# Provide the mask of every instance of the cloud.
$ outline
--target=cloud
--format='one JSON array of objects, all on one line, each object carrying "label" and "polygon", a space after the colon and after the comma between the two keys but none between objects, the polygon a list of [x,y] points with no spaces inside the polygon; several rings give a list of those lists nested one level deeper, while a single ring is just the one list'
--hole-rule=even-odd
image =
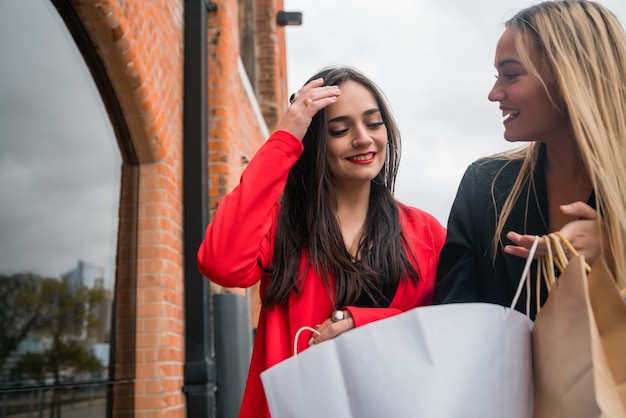
[{"label": "cloud", "polygon": [[[403,136],[403,158],[398,177],[396,195],[402,201],[429,211],[445,224],[460,179],[466,167],[476,158],[512,147],[503,140],[501,117],[496,105],[488,102],[486,96],[494,80],[493,57],[496,42],[503,29],[503,22],[516,11],[535,2],[524,0],[483,0],[476,2],[461,0],[387,0],[285,0],[284,10],[303,12],[303,25],[286,29],[289,88],[294,91],[323,66],[340,64],[358,67],[380,85],[390,102]],[[0,191],[0,272],[33,271],[48,275],[60,274],[74,267],[78,259],[106,267],[111,278],[116,238],[120,159],[113,132],[88,71],[55,10],[47,0],[0,0]],[[612,0],[603,2],[622,19],[626,18],[626,1]]]},{"label": "cloud", "polygon": [[[505,21],[522,8],[537,3],[529,0],[483,0],[476,2],[461,0],[416,1],[412,0],[389,0],[385,2],[366,0],[285,0],[284,10],[303,12],[302,26],[286,27],[287,57],[290,90],[294,91],[319,69],[330,64],[352,65],[360,69],[380,86],[389,100],[401,130],[404,150],[395,195],[405,203],[427,210],[445,224],[460,179],[467,166],[477,158],[517,146],[503,140],[502,119],[497,105],[489,102],[486,97],[494,81],[493,60],[497,41],[503,30]],[[626,16],[626,2],[620,0],[602,2],[623,20]]]},{"label": "cloud", "polygon": [[90,75],[80,54],[60,19],[48,1],[1,0],[0,5],[0,50],[3,58],[0,62],[0,187],[3,196],[0,205],[0,273],[30,271],[48,276],[57,276],[75,267],[79,259],[106,267],[108,277],[112,279],[117,227],[117,213],[121,162],[114,133]]}]

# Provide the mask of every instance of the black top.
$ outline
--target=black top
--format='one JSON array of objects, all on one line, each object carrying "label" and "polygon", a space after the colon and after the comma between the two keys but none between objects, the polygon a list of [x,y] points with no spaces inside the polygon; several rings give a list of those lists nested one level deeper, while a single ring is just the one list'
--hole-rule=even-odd
[{"label": "black top", "polygon": [[[446,241],[441,253],[435,289],[434,303],[477,302],[487,302],[509,307],[519,284],[526,259],[503,253],[503,246],[513,243],[504,236],[510,231],[525,234],[544,235],[549,232],[548,220],[547,197],[544,169],[546,159],[544,146],[542,146],[534,175],[535,187],[529,187],[529,180],[524,184],[520,196],[507,220],[501,235],[502,244],[498,248],[494,259],[492,242],[499,214],[521,168],[522,160],[509,160],[493,157],[478,160],[468,167],[461,181],[449,216]],[[536,261],[531,267],[531,302],[530,317],[534,319],[536,312]],[[515,308],[522,313],[526,313],[526,290],[525,286]],[[545,302],[547,291],[542,281],[541,303]],[[588,203],[595,207],[593,194]]]}]

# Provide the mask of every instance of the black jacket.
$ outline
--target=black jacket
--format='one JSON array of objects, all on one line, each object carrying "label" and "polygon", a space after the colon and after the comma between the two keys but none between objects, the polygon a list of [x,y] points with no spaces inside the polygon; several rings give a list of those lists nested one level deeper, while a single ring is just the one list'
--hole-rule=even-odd
[{"label": "black jacket", "polygon": [[[535,188],[530,187],[527,180],[502,232],[502,244],[498,248],[494,259],[492,242],[499,214],[506,199],[512,188],[522,163],[498,158],[487,158],[476,161],[468,167],[461,182],[448,220],[447,237],[440,258],[435,290],[434,303],[475,302],[488,302],[510,307],[521,276],[526,259],[503,253],[503,245],[512,244],[504,235],[510,231],[526,234],[543,235],[549,232],[548,221],[547,198],[544,170],[545,151],[543,146],[534,174]],[[531,270],[531,304],[530,315],[533,320],[536,312],[536,261]],[[526,293],[525,288],[515,308],[522,313],[526,313]],[[544,285],[541,290],[541,303],[545,301],[547,290]]]}]

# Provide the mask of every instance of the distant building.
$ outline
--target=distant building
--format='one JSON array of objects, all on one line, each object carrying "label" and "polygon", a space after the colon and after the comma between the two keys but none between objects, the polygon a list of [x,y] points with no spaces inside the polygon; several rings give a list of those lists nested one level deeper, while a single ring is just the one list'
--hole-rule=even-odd
[{"label": "distant building", "polygon": [[94,306],[89,306],[85,308],[98,319],[98,324],[89,326],[85,323],[81,328],[80,338],[91,344],[100,343],[108,343],[109,341],[111,326],[111,313],[112,299],[113,295],[111,291],[103,288],[105,271],[104,267],[99,266],[79,260],[76,268],[69,271],[63,275],[63,279],[68,280],[73,288],[81,286],[91,290],[101,290],[105,293],[105,297],[104,301]]},{"label": "distant building", "polygon": [[104,287],[105,268],[79,260],[75,269],[69,271],[62,276],[66,278],[75,286],[82,285],[89,289],[99,289]]}]

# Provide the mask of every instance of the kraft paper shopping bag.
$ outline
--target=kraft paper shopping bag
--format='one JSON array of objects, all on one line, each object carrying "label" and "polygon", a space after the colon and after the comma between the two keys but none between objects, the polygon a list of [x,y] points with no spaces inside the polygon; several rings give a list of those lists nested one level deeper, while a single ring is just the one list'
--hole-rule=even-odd
[{"label": "kraft paper shopping bag", "polygon": [[592,353],[598,362],[602,362],[603,367],[594,368],[594,377],[596,381],[596,396],[601,411],[608,417],[626,417],[626,302],[621,296],[614,278],[603,257],[594,263],[587,278],[589,293],[589,306],[595,320],[595,329],[592,334]]},{"label": "kraft paper shopping bag", "polygon": [[[551,248],[555,250],[556,265],[563,270],[559,278],[548,277],[550,292],[546,302],[537,315],[533,330],[534,417],[538,418],[549,417],[626,417],[626,305],[602,256],[591,268],[588,276],[583,256],[576,256],[568,261],[559,245],[566,245],[574,252],[573,248],[560,234],[551,234]],[[554,262],[549,255],[547,264]]]}]

